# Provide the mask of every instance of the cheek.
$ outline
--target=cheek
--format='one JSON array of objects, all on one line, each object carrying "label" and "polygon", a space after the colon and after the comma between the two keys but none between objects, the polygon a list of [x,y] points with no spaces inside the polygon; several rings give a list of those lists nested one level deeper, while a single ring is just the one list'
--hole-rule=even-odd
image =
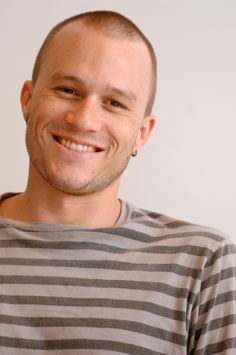
[{"label": "cheek", "polygon": [[132,125],[125,125],[124,128],[119,130],[119,135],[118,144],[119,148],[123,151],[129,152],[133,150],[134,145],[136,144],[137,138],[139,136],[137,127],[136,127]]},{"label": "cheek", "polygon": [[30,116],[32,121],[31,125],[32,127],[34,126],[36,130],[41,130],[45,128],[49,124],[59,119],[62,115],[62,113],[58,106],[45,100],[41,104],[32,106],[31,110],[30,111]]}]

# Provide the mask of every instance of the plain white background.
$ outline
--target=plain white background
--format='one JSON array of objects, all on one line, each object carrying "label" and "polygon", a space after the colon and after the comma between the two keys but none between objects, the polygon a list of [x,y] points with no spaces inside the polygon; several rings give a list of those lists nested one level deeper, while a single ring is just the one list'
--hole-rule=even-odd
[{"label": "plain white background", "polygon": [[49,30],[58,22],[65,18],[87,10],[105,9],[118,11],[127,16],[137,24],[153,44],[158,56],[158,94],[154,109],[157,120],[155,132],[147,145],[140,155],[131,161],[127,171],[124,176],[120,196],[141,207],[158,211],[182,219],[210,226],[221,230],[232,236],[236,241],[236,154],[236,105],[235,101],[236,71],[236,1],[232,0],[88,0],[49,0],[45,1],[27,0],[0,0],[0,41],[1,45],[0,68],[1,87],[0,107],[1,191],[24,191],[27,177],[28,159],[24,145],[25,124],[22,118],[19,102],[19,94],[23,81],[30,78],[34,59],[41,43]]}]

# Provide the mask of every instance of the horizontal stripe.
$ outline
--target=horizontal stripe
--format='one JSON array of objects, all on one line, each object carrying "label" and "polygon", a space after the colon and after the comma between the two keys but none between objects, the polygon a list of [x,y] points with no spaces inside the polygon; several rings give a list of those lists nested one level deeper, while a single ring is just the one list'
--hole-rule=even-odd
[{"label": "horizontal stripe", "polygon": [[188,226],[192,226],[194,229],[194,225],[188,222],[178,220],[174,220],[174,221],[169,222],[165,224],[165,226],[172,229]]},{"label": "horizontal stripe", "polygon": [[83,242],[63,241],[46,241],[35,240],[19,239],[5,240],[0,240],[0,248],[33,248],[43,249],[74,250],[98,250],[113,253],[123,253],[128,251],[123,248],[113,246],[100,243]]},{"label": "horizontal stripe", "polygon": [[206,280],[202,282],[202,290],[204,290],[209,287],[213,286],[221,281],[232,278],[236,278],[236,267],[232,267],[222,270],[218,273],[211,276]]},{"label": "horizontal stripe", "polygon": [[13,317],[6,315],[0,315],[0,323],[11,324],[22,326],[35,327],[82,327],[105,328],[120,329],[134,332],[146,335],[157,338],[176,344],[184,346],[185,344],[185,336],[180,334],[171,332],[155,327],[147,325],[146,324],[132,321],[120,320],[106,319],[102,318],[98,319],[92,318],[57,318],[55,317],[51,318],[43,317],[39,318],[29,317]]},{"label": "horizontal stripe", "polygon": [[143,311],[164,317],[176,320],[182,322],[186,321],[186,313],[182,311],[174,310],[152,303],[153,302],[122,300],[117,299],[83,298],[57,297],[35,296],[28,296],[6,295],[0,295],[0,303],[10,304],[14,304],[39,305],[50,305],[54,306],[75,307],[91,307],[114,308],[136,310]]},{"label": "horizontal stripe", "polygon": [[21,275],[23,276],[1,275],[0,278],[0,284],[29,284],[52,285],[58,285],[75,286],[86,287],[109,288],[118,288],[143,290],[147,290],[159,292],[178,298],[193,298],[193,293],[186,288],[179,288],[168,285],[163,283],[157,282],[147,282],[116,280],[89,279],[62,277],[33,276]]},{"label": "horizontal stripe", "polygon": [[[213,255],[207,262],[205,267],[207,267],[211,266],[219,259],[223,257],[228,255],[232,255],[236,254],[236,245],[230,244],[228,245],[226,245],[216,251]],[[234,257],[236,257],[235,255]]]},{"label": "horizontal stripe", "polygon": [[138,210],[132,210],[131,213],[131,219],[138,219],[140,220],[142,218],[148,219],[146,218],[148,217],[152,219],[157,219],[161,217],[163,215],[161,214],[156,212],[152,212],[144,210],[140,210],[136,209]]},{"label": "horizontal stripe", "polygon": [[[231,338],[223,340],[223,341],[208,345],[204,348],[197,351],[192,354],[196,355],[200,355],[205,354],[209,355],[219,353],[227,350],[228,349],[232,349],[236,348],[236,337],[232,338]],[[232,352],[231,353],[232,355]]]},{"label": "horizontal stripe", "polygon": [[218,294],[216,298],[211,299],[205,303],[200,306],[199,310],[199,314],[202,315],[207,312],[212,308],[217,305],[219,305],[236,300],[236,291],[228,291],[228,292],[220,294]]},{"label": "horizontal stripe", "polygon": [[190,245],[176,246],[171,246],[153,245],[144,247],[130,248],[122,248],[105,244],[99,243],[84,242],[60,241],[50,241],[46,242],[35,240],[28,240],[21,239],[17,240],[0,240],[0,248],[28,248],[51,249],[74,250],[93,250],[116,254],[132,252],[160,254],[178,254],[183,253],[191,255],[202,256],[208,256],[212,253],[210,249],[203,247],[194,246]]},{"label": "horizontal stripe", "polygon": [[[199,272],[204,272],[204,264],[206,260],[206,257],[192,256],[190,257],[184,254],[179,255],[163,254],[158,254],[158,255],[147,253],[114,254],[97,251],[87,251],[55,250],[51,252],[50,250],[33,250],[29,249],[23,250],[18,250],[9,248],[4,250],[0,250],[0,274],[30,274],[27,272],[35,272],[34,268],[22,265],[20,267],[12,265],[12,266],[8,263],[7,259],[12,260],[18,259],[49,260],[57,260],[59,263],[64,260],[79,261],[86,261],[91,260],[98,263],[104,261],[109,265],[114,261],[115,266],[117,262],[126,263],[141,265],[170,265],[175,264],[187,269],[199,270]],[[68,273],[67,267],[62,271],[59,266],[54,268],[56,274],[60,272],[59,276],[63,276],[62,273],[64,272]],[[145,270],[141,270],[139,280],[146,279]],[[162,281],[156,277],[160,275],[152,275],[151,266],[149,276],[154,280]],[[112,269],[103,270],[113,276]],[[75,276],[79,275],[78,271],[75,267],[73,271]],[[127,273],[120,271],[121,278],[124,278]],[[173,277],[176,275],[169,275],[171,280],[169,284],[173,284]],[[98,268],[98,273],[95,271],[97,277],[99,278],[101,268]],[[183,278],[176,277],[176,283]],[[45,274],[42,266],[43,275]],[[53,268],[51,268],[51,272],[53,272]],[[211,275],[211,271],[207,277]],[[8,272],[8,265],[10,265]],[[18,266],[21,263],[20,260]],[[82,270],[83,273],[86,270]],[[201,279],[203,279],[204,273]]]},{"label": "horizontal stripe", "polygon": [[80,268],[112,270],[136,271],[157,272],[169,272],[184,276],[193,277],[191,278],[199,279],[201,274],[201,270],[196,269],[172,263],[173,264],[155,264],[122,262],[111,260],[112,261],[104,260],[61,260],[45,259],[5,258],[0,258],[0,265],[16,265],[35,266],[66,267]]},{"label": "horizontal stripe", "polygon": [[100,340],[82,339],[41,340],[36,340],[24,339],[5,337],[0,337],[0,346],[13,348],[17,348],[47,350],[54,350],[79,349],[96,349],[101,350],[120,351],[121,353],[125,353],[133,355],[166,355],[166,354],[151,350],[147,348],[143,347],[136,346],[131,344],[121,342],[107,341]]},{"label": "horizontal stripe", "polygon": [[[174,232],[171,230],[165,229],[165,233],[161,228],[159,234],[157,229],[156,231],[156,235],[157,236],[153,237],[148,234],[142,232],[141,234],[138,230],[139,226],[137,223],[137,229],[136,231],[133,223],[133,230],[126,227],[116,227],[111,229],[101,230],[101,232],[120,236],[128,238],[132,240],[137,240],[146,243],[154,242],[155,241],[166,240],[176,238],[181,238],[192,237],[196,236],[200,238],[200,237],[204,237],[216,241],[222,241],[224,237],[218,236],[220,235],[212,232],[214,231],[209,231],[209,233],[206,229],[196,228],[194,225],[191,231],[180,231]],[[138,224],[143,224],[140,220]],[[194,230],[194,226],[196,229],[198,230]]]},{"label": "horizontal stripe", "polygon": [[212,320],[211,322],[204,325],[202,329],[197,329],[196,325],[192,328],[191,333],[196,333],[195,337],[197,341],[200,338],[201,334],[204,334],[210,331],[226,327],[227,326],[234,324],[236,324],[236,314],[232,314],[224,317]]},{"label": "horizontal stripe", "polygon": [[[215,233],[199,228],[194,229],[194,225],[192,230],[186,231],[186,230],[174,232],[170,229],[166,228],[165,230],[161,229],[159,234],[156,228],[154,230],[156,235],[152,236],[143,232],[139,232],[139,224],[137,224],[137,231],[134,226],[136,225],[132,224],[133,230],[126,227],[117,227],[101,229],[93,229],[92,232],[93,234],[97,233],[97,235],[115,235],[121,238],[126,238],[130,240],[138,241],[146,244],[150,243],[159,242],[163,240],[167,240],[171,239],[192,237],[196,236],[199,238],[203,237],[215,241],[222,242],[223,238]],[[67,232],[75,235],[79,233],[80,235],[89,236],[91,235],[91,230],[87,229],[84,230],[79,228],[69,229],[67,229],[65,225],[65,230],[57,231],[58,236],[60,239],[60,235],[64,236]],[[40,233],[45,235],[53,233],[51,229],[47,230],[40,231],[34,230],[30,231],[26,230],[27,233],[31,232],[31,236],[37,235]],[[8,242],[14,242],[18,243],[17,246],[23,243],[31,242],[28,240],[20,239],[16,240],[13,239]],[[5,247],[4,241],[5,242],[9,241],[5,239],[0,242],[0,248],[1,247]],[[6,235],[8,231],[8,228],[6,228]],[[35,240],[33,242],[39,242],[41,241]],[[3,230],[0,234],[4,235]],[[2,227],[0,224],[0,230]]]},{"label": "horizontal stripe", "polygon": [[205,227],[197,226],[162,215],[130,207],[122,212],[121,224],[111,228],[81,229],[75,226],[20,223],[9,221],[2,221],[0,249],[2,258],[0,262],[1,273],[0,300],[0,346],[3,351],[16,348],[12,353],[24,352],[37,353],[60,353],[72,353],[136,354],[144,355],[163,353],[167,354],[182,353],[190,353],[195,344],[200,355],[220,351],[219,346],[231,349],[230,339],[235,333],[235,316],[234,308],[236,299],[235,280],[235,257],[236,247],[215,231]]},{"label": "horizontal stripe", "polygon": [[[18,295],[29,296],[33,295],[42,296],[59,297],[85,298],[112,299],[117,300],[140,301],[148,302],[169,308],[183,311],[185,314],[186,308],[186,299],[184,298],[176,299],[173,297],[166,294],[165,293],[164,298],[162,293],[156,293],[156,291],[142,290],[132,289],[134,290],[126,289],[106,288],[102,289],[81,287],[65,287],[64,285],[60,286],[49,286],[43,287],[40,285],[25,285],[5,284],[0,286],[0,294],[5,295]],[[159,302],[160,297],[163,301]]]},{"label": "horizontal stripe", "polygon": [[147,216],[151,218],[156,220],[157,219],[158,219],[164,215],[156,212],[150,211],[145,211],[144,217],[145,216]]}]

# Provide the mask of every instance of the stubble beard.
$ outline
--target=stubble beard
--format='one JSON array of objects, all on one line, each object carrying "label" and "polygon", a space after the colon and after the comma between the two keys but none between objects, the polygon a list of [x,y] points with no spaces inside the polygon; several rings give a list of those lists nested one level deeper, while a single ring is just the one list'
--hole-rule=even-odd
[{"label": "stubble beard", "polygon": [[114,165],[110,164],[110,167],[92,177],[86,181],[77,185],[76,182],[71,183],[71,181],[62,179],[60,176],[53,173],[47,168],[47,164],[43,163],[43,158],[37,157],[37,148],[35,148],[34,143],[36,141],[36,137],[33,136],[33,126],[32,121],[29,116],[27,124],[26,135],[26,145],[29,156],[30,161],[32,165],[42,179],[52,187],[57,190],[63,193],[76,196],[82,196],[92,194],[103,191],[117,181],[126,169],[130,159],[132,150],[128,149],[129,151],[124,152],[122,157]]}]

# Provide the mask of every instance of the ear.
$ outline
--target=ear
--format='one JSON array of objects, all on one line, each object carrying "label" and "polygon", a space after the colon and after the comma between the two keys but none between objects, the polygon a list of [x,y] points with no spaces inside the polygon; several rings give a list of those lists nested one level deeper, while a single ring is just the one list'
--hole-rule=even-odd
[{"label": "ear", "polygon": [[154,127],[156,122],[156,118],[152,115],[148,116],[144,119],[140,128],[138,134],[136,141],[136,143],[134,147],[134,151],[139,152],[148,140],[152,131]]},{"label": "ear", "polygon": [[26,122],[28,122],[27,121],[29,114],[31,102],[32,96],[32,82],[28,80],[28,81],[25,82],[22,88],[20,98],[23,115]]}]

